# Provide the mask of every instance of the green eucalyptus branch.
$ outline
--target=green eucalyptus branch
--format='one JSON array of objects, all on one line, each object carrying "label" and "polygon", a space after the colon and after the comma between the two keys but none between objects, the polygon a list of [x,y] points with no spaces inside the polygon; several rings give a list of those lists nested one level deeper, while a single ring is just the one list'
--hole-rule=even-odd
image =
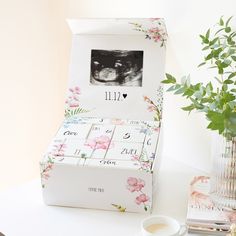
[{"label": "green eucalyptus branch", "polygon": [[185,76],[182,78],[180,83],[178,83],[175,77],[169,74],[166,74],[166,79],[162,81],[162,83],[171,85],[167,91],[172,91],[176,94],[180,94],[188,100],[190,101],[190,104],[182,109],[190,113],[193,109],[204,113],[209,122],[208,129],[215,130],[228,138],[236,137],[236,31],[233,31],[230,24],[232,17],[224,21],[223,17],[221,17],[215,30],[208,29],[206,33],[200,36],[203,46],[202,51],[207,53],[206,54],[203,61],[198,67],[207,65],[209,69],[215,69],[217,74],[213,79],[216,80],[216,84],[211,82],[211,81],[204,85],[203,83],[192,84],[190,80],[190,76]]}]

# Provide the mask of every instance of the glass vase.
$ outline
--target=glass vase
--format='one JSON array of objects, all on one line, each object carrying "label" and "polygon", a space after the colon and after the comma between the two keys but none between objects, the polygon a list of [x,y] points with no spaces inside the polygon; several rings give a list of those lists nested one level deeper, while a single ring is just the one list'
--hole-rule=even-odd
[{"label": "glass vase", "polygon": [[218,135],[213,138],[212,149],[213,167],[212,165],[211,179],[210,194],[213,201],[217,206],[224,208],[236,209],[236,137],[232,138],[227,138],[222,135]]}]

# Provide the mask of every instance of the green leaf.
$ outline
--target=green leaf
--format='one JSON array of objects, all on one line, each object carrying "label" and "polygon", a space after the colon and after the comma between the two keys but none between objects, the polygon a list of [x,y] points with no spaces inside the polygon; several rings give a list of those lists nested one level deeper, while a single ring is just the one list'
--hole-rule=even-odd
[{"label": "green leaf", "polygon": [[218,57],[221,52],[223,51],[223,48],[218,48],[217,50],[213,50],[212,52],[214,57]]},{"label": "green leaf", "polygon": [[234,110],[235,107],[236,109],[236,101],[232,101],[228,103],[228,104],[230,108],[230,109]]},{"label": "green leaf", "polygon": [[162,83],[167,84],[172,83],[176,83],[176,79],[171,75],[167,73],[166,74],[167,79],[162,81]]},{"label": "green leaf", "polygon": [[184,75],[181,79],[181,84],[184,85],[187,79],[186,75],[185,77]]},{"label": "green leaf", "polygon": [[224,124],[227,131],[228,132],[229,132],[231,136],[236,136],[236,112],[232,112],[231,108],[229,107],[231,106],[227,106],[224,112],[223,111],[224,118],[225,116]]},{"label": "green leaf", "polygon": [[191,112],[194,108],[195,110],[195,108],[194,104],[191,104],[191,105],[184,107],[182,107],[182,110]]},{"label": "green leaf", "polygon": [[225,106],[228,102],[233,101],[235,100],[235,96],[232,94],[228,92],[225,92],[221,99],[221,100]]},{"label": "green leaf", "polygon": [[226,27],[227,27],[230,21],[233,17],[232,15],[226,22]]},{"label": "green leaf", "polygon": [[168,80],[173,80],[171,81],[176,82],[176,79],[171,75],[167,73],[166,72],[166,76]]},{"label": "green leaf", "polygon": [[221,65],[223,68],[227,68],[231,63],[231,60],[227,59],[225,59],[221,64]]},{"label": "green leaf", "polygon": [[201,99],[202,97],[202,92],[201,91],[197,91],[192,95],[198,99]]},{"label": "green leaf", "polygon": [[225,129],[224,124],[224,117],[222,113],[220,113],[213,111],[209,111],[206,116],[207,116],[207,117],[210,121],[210,122],[207,128],[214,130],[218,130],[218,131],[220,134],[223,133],[224,129]]},{"label": "green leaf", "polygon": [[219,29],[215,34],[216,35],[225,29],[223,28]]},{"label": "green leaf", "polygon": [[226,34],[227,33],[231,32],[231,27],[226,27],[225,30]]},{"label": "green leaf", "polygon": [[182,86],[180,89],[176,90],[174,94],[180,94],[184,93],[184,88]]},{"label": "green leaf", "polygon": [[231,57],[235,62],[236,60],[236,56],[231,56]]},{"label": "green leaf", "polygon": [[203,62],[199,64],[198,67],[200,67],[206,64],[206,62]]},{"label": "green leaf", "polygon": [[188,75],[185,83],[185,86],[190,87],[191,83],[191,80],[190,75]]},{"label": "green leaf", "polygon": [[203,43],[208,44],[209,42],[209,41],[205,36],[201,35],[200,36],[201,38]]},{"label": "green leaf", "polygon": [[230,79],[236,76],[236,72],[231,73],[228,77],[228,79]]},{"label": "green leaf", "polygon": [[221,85],[222,82],[219,78],[215,77],[214,77]]},{"label": "green leaf", "polygon": [[211,82],[207,84],[206,88],[206,92],[208,96],[210,96],[213,89],[213,87],[211,83]]},{"label": "green leaf", "polygon": [[205,60],[209,60],[212,59],[213,55],[212,53],[211,53],[207,55],[205,59]]},{"label": "green leaf", "polygon": [[224,84],[230,84],[234,83],[232,80],[228,79],[224,81]]},{"label": "green leaf", "polygon": [[223,26],[224,24],[223,18],[221,16],[219,23],[220,26]]},{"label": "green leaf", "polygon": [[194,88],[193,90],[191,84],[190,87],[189,87],[184,91],[183,96],[185,96],[189,97],[193,95],[195,91]]},{"label": "green leaf", "polygon": [[224,72],[223,68],[221,67],[218,68],[218,73],[221,74],[225,73]]},{"label": "green leaf", "polygon": [[213,45],[217,42],[219,38],[218,37],[213,40],[209,42],[211,43],[208,45]]},{"label": "green leaf", "polygon": [[205,38],[203,35],[199,35],[202,40],[203,40],[204,42]]},{"label": "green leaf", "polygon": [[208,29],[205,37],[207,39],[209,39],[210,33],[210,29]]},{"label": "green leaf", "polygon": [[175,89],[175,85],[174,85],[170,87],[166,90],[168,92],[176,90]]},{"label": "green leaf", "polygon": [[206,47],[202,48],[203,52],[205,50],[207,50],[211,47],[209,46],[204,46]]}]

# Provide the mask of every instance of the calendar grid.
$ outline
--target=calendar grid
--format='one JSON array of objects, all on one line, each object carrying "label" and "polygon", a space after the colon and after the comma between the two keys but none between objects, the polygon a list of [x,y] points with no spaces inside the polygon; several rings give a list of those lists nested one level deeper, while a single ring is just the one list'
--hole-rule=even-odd
[{"label": "calendar grid", "polygon": [[116,129],[116,126],[115,126],[112,133],[109,145],[108,144],[108,148],[107,148],[103,159],[105,159],[108,151],[111,145],[111,144],[113,137],[114,134]]},{"label": "calendar grid", "polygon": [[52,153],[56,146],[63,147],[63,150],[58,150],[60,156],[54,158],[56,163],[67,164],[72,164],[84,166],[104,166],[125,167],[139,169],[151,169],[155,154],[158,139],[159,131],[154,131],[155,125],[140,123],[117,124],[108,123],[104,124],[95,121],[94,122],[71,124],[62,125],[52,144],[49,152]]}]

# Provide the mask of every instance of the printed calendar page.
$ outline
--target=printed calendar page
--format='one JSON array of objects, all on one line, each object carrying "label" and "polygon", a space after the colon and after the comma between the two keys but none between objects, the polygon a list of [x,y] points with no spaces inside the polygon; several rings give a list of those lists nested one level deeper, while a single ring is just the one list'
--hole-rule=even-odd
[{"label": "printed calendar page", "polygon": [[69,163],[79,165],[90,165],[116,167],[125,167],[139,169],[143,169],[151,171],[153,161],[154,161],[159,132],[159,127],[157,122],[146,122],[130,120],[107,119],[89,118],[75,118],[71,121],[66,120],[60,128],[48,150],[46,158],[54,158],[54,162],[61,163]]}]

